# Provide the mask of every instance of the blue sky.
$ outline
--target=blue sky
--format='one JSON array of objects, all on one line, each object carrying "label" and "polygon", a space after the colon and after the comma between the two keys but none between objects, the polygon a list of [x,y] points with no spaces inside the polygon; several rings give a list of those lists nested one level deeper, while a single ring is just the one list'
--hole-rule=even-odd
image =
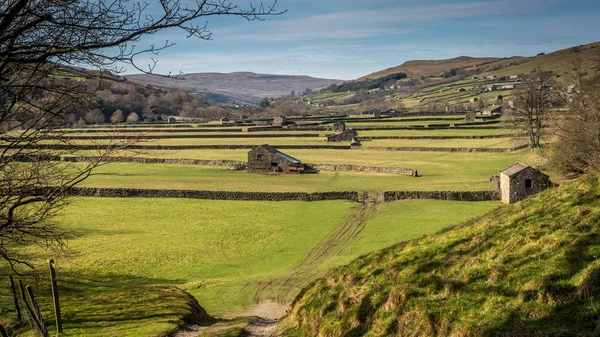
[{"label": "blue sky", "polygon": [[[208,26],[213,34],[213,40],[186,39],[184,31],[167,30],[143,39],[138,45],[160,44],[166,39],[177,44],[153,57],[159,60],[155,73],[231,72],[238,71],[310,76],[341,79],[352,79],[414,59],[444,59],[463,55],[483,57],[531,56],[541,52],[548,52],[600,40],[600,0],[499,0],[485,1],[461,0],[278,0],[277,8],[288,12],[279,16],[269,17],[264,21],[247,22],[242,18],[222,17],[208,17]],[[148,64],[148,59],[138,58],[137,64]],[[243,6],[246,1],[232,1]]]}]

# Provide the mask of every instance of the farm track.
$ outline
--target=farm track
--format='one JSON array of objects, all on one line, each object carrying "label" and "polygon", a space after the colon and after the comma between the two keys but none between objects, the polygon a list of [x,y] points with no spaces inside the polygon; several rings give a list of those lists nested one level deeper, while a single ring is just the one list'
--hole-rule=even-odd
[{"label": "farm track", "polygon": [[356,206],[356,210],[349,215],[339,227],[332,232],[312,249],[305,258],[296,265],[286,277],[261,283],[257,292],[254,298],[254,303],[259,303],[268,296],[275,294],[274,300],[283,303],[288,300],[291,292],[305,285],[316,276],[320,271],[319,266],[320,262],[331,257],[340,256],[351,243],[361,234],[365,227],[367,222],[376,214],[378,207],[378,203],[369,203]]}]

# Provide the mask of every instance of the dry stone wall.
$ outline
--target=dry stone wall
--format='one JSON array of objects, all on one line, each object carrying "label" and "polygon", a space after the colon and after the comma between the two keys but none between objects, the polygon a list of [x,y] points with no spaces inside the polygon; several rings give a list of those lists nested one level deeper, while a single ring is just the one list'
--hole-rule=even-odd
[{"label": "dry stone wall", "polygon": [[109,188],[98,188],[76,187],[68,190],[67,193],[73,196],[92,197],[103,197],[126,198],[138,197],[141,198],[185,198],[215,200],[235,200],[258,201],[311,201],[334,200],[343,200],[358,201],[358,192],[347,191],[333,192],[316,192],[312,193],[296,192],[248,192],[226,191],[175,190],[149,189]]},{"label": "dry stone wall", "polygon": [[461,201],[492,201],[501,200],[500,190],[495,190],[493,191],[388,191],[384,192],[384,198],[386,202],[401,200],[424,199],[442,200]]}]

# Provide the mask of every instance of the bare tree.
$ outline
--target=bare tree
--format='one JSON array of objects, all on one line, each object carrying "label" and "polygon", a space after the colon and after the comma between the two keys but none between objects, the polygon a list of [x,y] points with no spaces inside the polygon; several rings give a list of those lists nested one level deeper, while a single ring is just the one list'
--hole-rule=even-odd
[{"label": "bare tree", "polygon": [[37,244],[47,248],[62,248],[65,233],[53,221],[54,216],[69,201],[68,190],[88,177],[93,169],[102,163],[104,158],[127,145],[127,141],[99,145],[97,159],[88,162],[71,164],[48,160],[64,154],[76,154],[76,147],[63,128],[76,122],[78,116],[95,123],[105,120],[103,114],[98,115],[97,88],[88,81],[75,80],[74,77],[95,77],[101,79],[111,78],[111,73],[118,72],[126,65],[149,74],[154,68],[156,61],[144,66],[138,64],[135,59],[142,54],[154,54],[174,44],[170,42],[135,49],[141,38],[167,28],[178,28],[190,38],[212,39],[205,20],[215,16],[234,16],[253,21],[275,13],[276,0],[269,6],[259,5],[242,8],[229,1],[219,0],[186,1],[180,0],[157,0],[151,4],[121,0],[72,1],[54,0],[0,0],[0,7],[0,167],[0,257],[13,268],[20,263],[33,267],[29,261],[18,254],[18,245]]},{"label": "bare tree", "polygon": [[551,73],[538,71],[529,74],[514,92],[514,103],[512,108],[508,110],[507,117],[507,122],[519,131],[517,133],[527,135],[529,144],[531,148],[538,148],[541,144],[541,138],[544,128],[549,122],[552,117],[553,105],[557,98],[556,83],[553,81]]},{"label": "bare tree", "polygon": [[552,168],[560,173],[577,175],[585,173],[591,170],[600,170],[600,76],[596,75],[596,77],[588,79],[580,78],[577,89],[573,91],[568,112],[559,117],[556,124],[556,140],[553,144],[549,163]]},{"label": "bare tree", "polygon": [[125,119],[125,117],[123,113],[120,109],[116,109],[118,110],[115,110],[110,119],[112,124],[113,123],[115,124],[123,122]]},{"label": "bare tree", "polygon": [[127,117],[127,123],[134,124],[138,122],[139,118],[138,114],[134,112],[131,112]]}]

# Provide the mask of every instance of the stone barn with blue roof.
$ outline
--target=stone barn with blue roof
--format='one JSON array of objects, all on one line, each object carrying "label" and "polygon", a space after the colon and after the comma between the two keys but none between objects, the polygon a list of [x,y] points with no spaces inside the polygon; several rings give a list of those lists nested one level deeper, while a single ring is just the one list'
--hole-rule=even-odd
[{"label": "stone barn with blue roof", "polygon": [[247,166],[249,171],[270,172],[295,172],[302,171],[304,167],[300,160],[299,160],[281,152],[274,148],[266,144],[255,147],[255,148],[248,152],[248,164]]}]

